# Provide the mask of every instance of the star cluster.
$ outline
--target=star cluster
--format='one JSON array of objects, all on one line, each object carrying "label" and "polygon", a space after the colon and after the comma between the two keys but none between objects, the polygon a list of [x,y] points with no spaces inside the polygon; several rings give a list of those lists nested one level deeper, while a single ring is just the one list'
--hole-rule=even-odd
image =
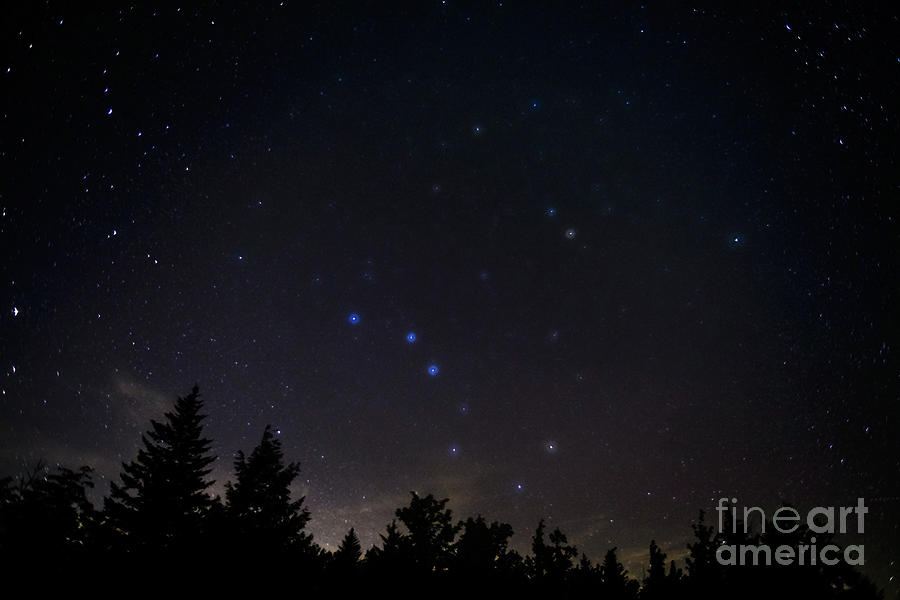
[{"label": "star cluster", "polygon": [[471,7],[448,1],[349,8],[278,1],[233,9],[214,2],[188,7],[97,9],[43,3],[21,7],[4,19],[3,189],[0,198],[0,405],[0,475],[20,472],[38,460],[96,467],[100,495],[136,450],[142,432],[196,382],[206,401],[208,435],[215,440],[217,490],[230,478],[233,452],[248,451],[268,423],[302,469],[296,493],[306,495],[317,541],[334,546],[351,525],[370,546],[412,489],[450,497],[454,511],[509,521],[523,550],[542,516],[594,559],[616,544],[635,570],[651,537],[678,558],[696,514],[723,494],[755,505],[837,505],[866,496],[872,507],[871,570],[885,584],[896,573],[897,503],[897,261],[897,16],[825,7],[724,9],[572,6],[541,10],[496,2]]}]

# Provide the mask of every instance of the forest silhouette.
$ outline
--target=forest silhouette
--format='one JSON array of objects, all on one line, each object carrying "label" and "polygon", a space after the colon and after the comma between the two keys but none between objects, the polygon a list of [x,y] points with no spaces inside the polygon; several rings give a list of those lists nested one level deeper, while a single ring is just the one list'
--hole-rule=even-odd
[{"label": "forest silhouette", "polygon": [[247,456],[240,450],[234,460],[234,481],[225,484],[225,498],[209,495],[212,440],[203,437],[203,403],[197,386],[158,421],[153,419],[135,459],[122,465],[119,483],[113,483],[99,510],[89,501],[93,470],[87,466],[74,470],[59,466],[54,473],[41,464],[27,474],[0,479],[0,564],[12,573],[21,565],[56,565],[87,569],[102,565],[121,574],[161,573],[160,568],[201,579],[208,576],[207,565],[236,565],[226,573],[234,582],[283,581],[275,586],[344,597],[377,591],[388,596],[457,597],[461,593],[500,597],[635,599],[788,597],[868,599],[884,597],[872,582],[849,564],[803,566],[719,565],[715,550],[722,544],[800,545],[809,543],[810,531],[804,526],[790,534],[732,534],[719,532],[698,515],[683,570],[653,541],[649,542],[647,571],[641,578],[627,572],[612,547],[597,564],[571,544],[559,527],[549,532],[541,519],[531,538],[531,553],[523,556],[508,546],[514,531],[510,525],[478,516],[456,521],[445,499],[411,493],[409,504],[398,508],[377,544],[364,552],[352,527],[334,552],[320,548],[306,529],[311,517],[302,498],[292,499],[291,485],[301,470],[297,463],[285,461],[280,441],[267,425],[257,446]]}]

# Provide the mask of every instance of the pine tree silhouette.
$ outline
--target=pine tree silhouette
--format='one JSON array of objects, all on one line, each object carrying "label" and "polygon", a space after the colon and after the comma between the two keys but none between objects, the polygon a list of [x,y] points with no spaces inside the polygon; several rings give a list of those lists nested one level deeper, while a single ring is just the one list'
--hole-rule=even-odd
[{"label": "pine tree silhouette", "polygon": [[641,590],[641,598],[653,599],[669,597],[676,592],[678,583],[681,577],[680,571],[676,569],[675,562],[672,560],[668,574],[666,570],[666,553],[662,551],[655,541],[651,540],[649,548],[649,569]]},{"label": "pine tree silhouette", "polygon": [[532,555],[526,559],[529,577],[534,581],[540,581],[545,578],[549,569],[550,562],[549,549],[546,544],[544,539],[545,521],[541,519],[532,538]]},{"label": "pine tree silhouette", "polygon": [[330,555],[325,572],[331,593],[337,592],[340,596],[353,597],[362,591],[362,580],[365,563],[361,560],[362,556],[361,544],[355,529],[351,528],[343,538],[336,551]]},{"label": "pine tree silhouette", "polygon": [[605,596],[616,599],[629,599],[636,598],[638,594],[639,585],[637,581],[628,577],[628,572],[618,560],[616,552],[617,548],[614,547],[607,551],[601,567],[601,576],[602,586]]},{"label": "pine tree silhouette", "polygon": [[287,550],[307,550],[311,544],[311,536],[302,532],[310,518],[309,511],[303,507],[304,497],[292,501],[290,487],[300,470],[299,464],[291,462],[285,466],[281,442],[272,433],[270,425],[265,427],[261,441],[247,458],[242,451],[238,451],[234,463],[236,481],[226,483],[226,511],[235,539],[243,551],[254,554],[283,552]]},{"label": "pine tree silhouette", "polygon": [[[524,558],[508,548],[513,527],[494,521],[489,526],[482,516],[454,524],[447,500],[413,494],[409,506],[398,508],[379,546],[370,549],[363,560],[356,529],[350,529],[334,554],[324,553],[303,530],[311,518],[302,497],[293,501],[290,487],[300,472],[298,463],[285,463],[281,443],[268,426],[251,454],[235,453],[235,482],[226,484],[226,504],[208,495],[211,440],[203,438],[200,393],[196,386],[188,396],[177,399],[174,410],[142,436],[143,445],[134,461],[122,464],[121,484],[113,483],[102,515],[90,503],[91,469],[49,471],[41,465],[18,479],[0,477],[0,564],[19,575],[30,565],[44,566],[49,557],[57,574],[64,567],[75,567],[74,576],[80,576],[99,559],[110,572],[130,581],[135,573],[126,567],[160,567],[146,558],[165,559],[167,576],[185,575],[200,583],[201,566],[236,562],[233,581],[283,581],[288,568],[307,593],[353,596],[378,588],[451,598],[462,592],[481,597],[601,597],[607,600],[677,598],[757,598],[765,596],[857,600],[876,600],[884,596],[875,584],[849,563],[768,564],[760,547],[794,548],[794,556],[834,542],[833,557],[843,553],[832,534],[819,532],[824,516],[813,524],[803,523],[786,533],[763,521],[758,532],[730,519],[720,532],[705,524],[703,511],[693,527],[695,540],[688,544],[687,575],[672,561],[666,573],[666,555],[653,539],[649,548],[649,568],[642,589],[619,561],[613,547],[596,567],[585,554],[573,569],[577,550],[557,527],[545,541],[545,523],[542,518],[532,538],[532,554]],[[716,551],[743,545],[753,559],[720,564]],[[122,565],[114,564],[122,554],[128,558]]]},{"label": "pine tree silhouette", "polygon": [[600,585],[600,571],[599,566],[592,565],[591,561],[586,554],[582,553],[578,566],[570,573],[570,588],[572,597],[589,597],[597,595],[597,591]]},{"label": "pine tree silhouette", "polygon": [[710,595],[720,587],[721,569],[716,561],[715,555],[720,539],[712,527],[705,525],[705,512],[700,510],[697,523],[692,525],[695,541],[687,545],[690,554],[685,559],[688,575],[688,582],[693,593],[706,597]]},{"label": "pine tree silhouette", "polygon": [[415,568],[410,537],[401,532],[395,519],[387,526],[385,534],[381,534],[381,547],[374,546],[367,551],[365,557],[366,571],[379,580],[392,581],[398,577],[408,575]]},{"label": "pine tree silhouette", "polygon": [[211,470],[207,467],[217,459],[210,454],[211,440],[202,437],[202,403],[197,385],[190,394],[176,401],[174,411],[165,413],[166,422],[151,421],[151,429],[142,436],[143,448],[139,449],[136,459],[129,463],[123,463],[121,485],[111,482],[110,496],[105,499],[104,507],[108,523],[116,532],[112,542],[115,547],[130,551],[161,552],[197,550],[202,540],[204,521],[214,501],[206,491],[213,482],[206,479]]},{"label": "pine tree silhouette", "polygon": [[670,590],[680,590],[683,582],[684,578],[682,569],[678,568],[675,560],[670,560],[669,567],[666,577],[667,583],[667,588]]},{"label": "pine tree silhouette", "polygon": [[339,566],[340,570],[344,572],[352,571],[358,564],[362,556],[360,541],[353,527],[351,528],[343,539],[333,557],[334,564]]}]

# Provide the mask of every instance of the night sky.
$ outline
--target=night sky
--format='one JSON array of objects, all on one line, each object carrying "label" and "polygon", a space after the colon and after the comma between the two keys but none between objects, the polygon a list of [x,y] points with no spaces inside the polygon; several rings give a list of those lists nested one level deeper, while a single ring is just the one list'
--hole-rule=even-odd
[{"label": "night sky", "polygon": [[352,525],[370,547],[412,490],[448,498],[456,516],[482,515],[514,525],[514,546],[525,552],[541,516],[596,561],[612,545],[637,576],[652,537],[674,558],[682,557],[692,521],[724,495],[773,510],[784,500],[801,507],[867,504],[866,562],[882,586],[900,577],[898,298],[900,255],[898,176],[900,36],[897,13],[851,12],[837,6],[713,9],[658,5],[524,7],[511,1],[466,5],[436,0],[407,5],[264,2],[233,10],[227,4],[82,12],[74,3],[28,3],[3,18],[0,258],[0,473],[19,474],[38,460],[97,469],[98,499],[137,451],[142,433],[197,382],[206,403],[206,434],[215,440],[217,493],[232,476],[233,452],[252,449],[270,422],[301,471],[296,493],[305,494],[315,540],[332,549]]}]

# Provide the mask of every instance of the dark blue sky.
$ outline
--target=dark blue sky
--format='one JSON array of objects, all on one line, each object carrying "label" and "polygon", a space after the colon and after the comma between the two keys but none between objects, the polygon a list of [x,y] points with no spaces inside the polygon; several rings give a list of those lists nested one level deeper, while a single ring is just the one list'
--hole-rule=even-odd
[{"label": "dark blue sky", "polygon": [[4,19],[0,289],[0,468],[19,473],[41,458],[68,465],[90,464],[108,481],[134,456],[143,430],[196,382],[200,385],[218,458],[216,491],[230,478],[233,452],[251,449],[270,422],[302,471],[297,492],[306,495],[316,541],[334,546],[351,525],[369,547],[411,490],[450,497],[455,513],[509,521],[523,550],[541,516],[595,560],[613,544],[638,574],[651,537],[678,558],[698,512],[728,495],[747,505],[853,505],[863,496],[870,506],[866,561],[883,586],[897,571],[898,506],[897,219],[898,25],[895,13],[851,13],[837,6],[732,9],[623,5],[613,8],[440,1],[403,5],[266,2],[233,9],[215,2],[185,9],[129,7],[97,13],[55,3],[26,7]]}]

